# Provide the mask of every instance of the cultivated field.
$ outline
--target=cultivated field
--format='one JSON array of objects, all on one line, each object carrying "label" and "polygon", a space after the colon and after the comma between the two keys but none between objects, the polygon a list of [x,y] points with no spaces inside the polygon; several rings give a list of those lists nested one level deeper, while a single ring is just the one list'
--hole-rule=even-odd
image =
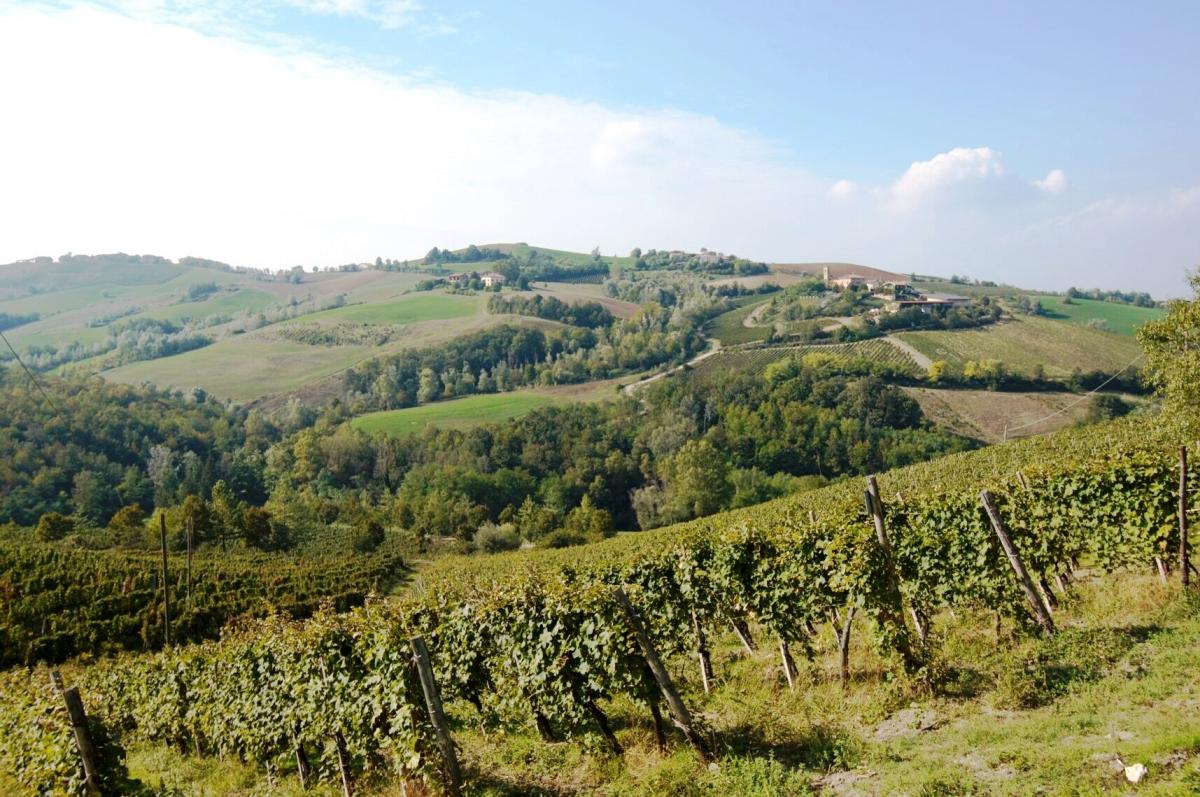
[{"label": "cultivated field", "polygon": [[933,360],[943,360],[954,364],[991,359],[1001,360],[1012,372],[1028,374],[1040,364],[1049,376],[1068,376],[1075,367],[1085,371],[1098,370],[1111,372],[1124,368],[1139,357],[1139,349],[1131,338],[1094,330],[1075,324],[1044,318],[1023,316],[980,329],[904,332],[896,335]]},{"label": "cultivated field", "polygon": [[354,418],[350,423],[354,427],[370,434],[385,434],[402,437],[416,433],[428,426],[451,428],[461,428],[483,423],[503,421],[518,417],[544,406],[580,401],[595,401],[615,397],[619,380],[605,380],[576,385],[522,390],[495,394],[475,395],[401,409],[369,413]]},{"label": "cultivated field", "polygon": [[486,301],[482,295],[459,295],[439,293],[415,293],[393,301],[367,302],[340,307],[301,316],[288,323],[336,321],[356,322],[366,324],[404,324],[471,317],[485,311]]},{"label": "cultivated field", "polygon": [[725,346],[761,341],[767,338],[771,330],[771,326],[746,326],[746,322],[750,314],[770,300],[769,296],[751,296],[735,300],[739,306],[713,318],[705,327],[706,334],[717,339]]},{"label": "cultivated field", "polygon": [[[1089,398],[1071,392],[1004,392],[981,390],[904,387],[905,392],[917,400],[927,418],[952,432],[988,443],[998,443],[1004,440],[1050,433],[1084,420],[1089,407]],[[1126,401],[1141,402],[1137,397],[1121,395]]]},{"label": "cultivated field", "polygon": [[404,348],[432,346],[463,334],[506,323],[544,328],[561,326],[554,322],[511,315],[491,315],[482,312],[467,318],[452,318],[405,325],[386,345],[310,345],[279,338],[273,326],[243,335],[228,337],[210,346],[170,357],[133,363],[103,372],[104,377],[113,381],[133,384],[152,383],[159,386],[186,390],[197,386],[218,397],[239,401],[263,400],[285,393],[321,389],[318,383],[362,361]]},{"label": "cultivated field", "polygon": [[1147,321],[1163,316],[1165,311],[1158,308],[1145,308],[1125,304],[1085,299],[1072,299],[1070,304],[1066,304],[1062,296],[1033,296],[1039,301],[1049,317],[1067,321],[1074,324],[1086,325],[1094,319],[1102,320],[1114,332],[1131,338],[1137,326]]},{"label": "cultivated field", "polygon": [[884,339],[875,339],[856,343],[770,347],[768,348],[723,350],[717,354],[704,360],[691,369],[691,373],[701,381],[716,379],[725,374],[732,372],[760,374],[772,363],[791,358],[800,358],[810,354],[818,354],[845,360],[860,358],[875,362],[886,363],[909,369],[914,373],[918,371],[917,366],[906,352]]}]

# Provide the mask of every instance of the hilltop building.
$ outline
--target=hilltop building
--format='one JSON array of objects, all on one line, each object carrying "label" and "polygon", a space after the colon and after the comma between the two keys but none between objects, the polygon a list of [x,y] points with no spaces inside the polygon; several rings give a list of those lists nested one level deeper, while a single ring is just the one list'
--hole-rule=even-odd
[{"label": "hilltop building", "polygon": [[897,300],[890,303],[887,307],[888,312],[897,312],[904,309],[915,308],[927,313],[933,308],[942,308],[951,309],[965,307],[970,304],[970,298],[958,295],[937,293],[929,293],[914,297]]}]

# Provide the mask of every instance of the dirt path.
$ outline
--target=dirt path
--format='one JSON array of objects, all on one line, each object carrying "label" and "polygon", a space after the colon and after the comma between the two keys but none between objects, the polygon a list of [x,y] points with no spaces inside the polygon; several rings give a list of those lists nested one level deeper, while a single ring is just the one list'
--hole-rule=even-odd
[{"label": "dirt path", "polygon": [[714,338],[710,340],[708,349],[689,360],[683,364],[644,378],[625,386],[621,391],[626,395],[632,395],[640,388],[686,368],[694,365],[720,352],[722,347],[720,341]]},{"label": "dirt path", "polygon": [[843,326],[848,327],[855,321],[855,317],[851,316],[845,317],[836,317],[832,319],[835,322],[821,328],[823,332],[831,333],[832,332]]},{"label": "dirt path", "polygon": [[747,328],[754,328],[760,326],[758,322],[760,314],[769,306],[770,302],[765,301],[754,308],[742,321],[742,325]]},{"label": "dirt path", "polygon": [[884,337],[888,342],[910,356],[920,368],[927,370],[932,364],[932,360],[911,345],[892,335],[889,335]]}]

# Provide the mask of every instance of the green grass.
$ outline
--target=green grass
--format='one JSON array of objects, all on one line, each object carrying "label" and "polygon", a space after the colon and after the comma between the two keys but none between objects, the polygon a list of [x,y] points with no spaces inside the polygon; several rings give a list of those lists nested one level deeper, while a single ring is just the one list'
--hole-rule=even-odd
[{"label": "green grass", "polygon": [[759,307],[771,299],[771,295],[746,297],[736,300],[737,307],[719,315],[707,323],[705,330],[707,334],[721,341],[722,345],[727,346],[766,340],[772,330],[770,326],[745,327],[744,320]]},{"label": "green grass", "polygon": [[906,332],[898,333],[897,337],[910,344],[933,360],[944,360],[954,364],[991,359],[1001,360],[1012,372],[1028,374],[1040,364],[1049,376],[1068,376],[1076,366],[1084,371],[1098,370],[1112,372],[1123,368],[1139,356],[1138,345],[1128,337],[1098,331],[1076,324],[1041,317],[1021,316],[1014,319],[978,329]]},{"label": "green grass", "polygon": [[378,353],[378,348],[363,346],[325,347],[242,336],[225,339],[209,346],[171,357],[133,363],[103,372],[104,377],[113,381],[134,384],[150,382],[159,386],[181,389],[200,387],[217,396],[238,401],[247,401],[277,393],[294,390],[312,381],[335,373]]},{"label": "green grass", "polygon": [[357,304],[322,311],[298,317],[294,322],[306,322],[330,320],[377,324],[401,324],[469,317],[482,312],[482,303],[479,296],[468,296],[437,293],[419,293],[395,301]]},{"label": "green grass", "polygon": [[242,335],[226,337],[209,346],[170,357],[133,363],[102,372],[104,379],[131,384],[151,383],[161,387],[186,390],[199,387],[218,397],[239,401],[251,401],[302,390],[320,390],[318,382],[368,359],[407,348],[433,346],[462,335],[500,324],[511,324],[540,328],[554,327],[557,323],[533,318],[480,314],[464,319],[445,319],[412,325],[401,338],[381,346],[358,345],[312,346],[272,336],[273,326]]},{"label": "green grass", "polygon": [[[278,299],[262,290],[252,289],[242,289],[236,291],[219,293],[204,301],[179,303],[149,310],[131,318],[144,317],[176,322],[181,322],[188,319],[200,319],[220,315],[238,316],[248,311],[256,312],[279,303]],[[128,319],[121,319],[114,323],[119,324]]]},{"label": "green grass", "polygon": [[1084,325],[1096,318],[1104,321],[1115,333],[1128,337],[1132,337],[1136,328],[1143,323],[1163,316],[1165,311],[1158,308],[1145,308],[1125,304],[1087,299],[1072,299],[1070,305],[1064,302],[1065,297],[1053,296],[1034,296],[1040,302],[1048,317]]},{"label": "green grass", "polygon": [[498,422],[521,416],[541,407],[569,400],[561,393],[533,390],[521,390],[512,392],[469,396],[396,410],[369,413],[355,418],[350,422],[352,426],[370,434],[384,434],[402,437],[414,434],[431,425],[442,427],[463,427],[486,422]]}]

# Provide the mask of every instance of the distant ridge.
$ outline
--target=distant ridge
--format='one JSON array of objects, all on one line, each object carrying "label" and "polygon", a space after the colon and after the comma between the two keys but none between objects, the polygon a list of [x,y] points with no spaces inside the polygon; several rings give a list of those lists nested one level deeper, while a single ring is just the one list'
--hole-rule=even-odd
[{"label": "distant ridge", "polygon": [[810,274],[814,276],[822,276],[824,268],[828,267],[832,278],[837,278],[850,275],[858,275],[863,277],[885,281],[902,279],[907,280],[909,275],[858,264],[839,262],[814,262],[810,263],[774,263],[770,264],[771,269],[782,273],[801,274]]}]

